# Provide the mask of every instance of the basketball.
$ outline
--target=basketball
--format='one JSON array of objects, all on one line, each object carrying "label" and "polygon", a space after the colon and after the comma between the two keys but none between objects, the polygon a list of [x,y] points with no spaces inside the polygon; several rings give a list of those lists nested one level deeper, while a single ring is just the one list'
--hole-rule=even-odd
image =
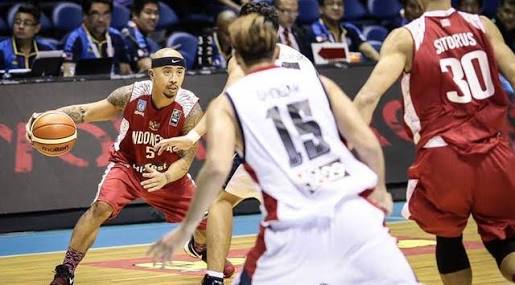
[{"label": "basketball", "polygon": [[77,130],[74,121],[65,113],[57,111],[50,111],[42,114],[35,119],[31,127],[33,147],[44,155],[52,157],[62,155],[70,151],[74,145],[77,137]]}]

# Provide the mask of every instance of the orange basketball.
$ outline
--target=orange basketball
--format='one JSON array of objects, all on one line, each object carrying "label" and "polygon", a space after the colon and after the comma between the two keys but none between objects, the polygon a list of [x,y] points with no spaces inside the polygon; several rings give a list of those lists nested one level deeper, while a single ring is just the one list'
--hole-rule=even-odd
[{"label": "orange basketball", "polygon": [[60,156],[70,151],[75,143],[77,136],[77,130],[74,121],[65,113],[57,111],[50,111],[42,114],[35,119],[31,127],[33,147],[41,153],[47,156]]}]

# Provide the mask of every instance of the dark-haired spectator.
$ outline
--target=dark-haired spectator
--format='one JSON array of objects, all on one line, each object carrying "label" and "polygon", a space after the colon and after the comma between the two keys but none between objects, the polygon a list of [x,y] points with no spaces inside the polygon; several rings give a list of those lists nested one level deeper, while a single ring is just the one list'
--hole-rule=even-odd
[{"label": "dark-haired spectator", "polygon": [[133,72],[142,72],[151,68],[151,63],[150,55],[159,49],[159,47],[149,36],[155,29],[159,20],[159,2],[156,0],[134,0],[131,11],[132,19],[128,22],[127,27],[122,30],[122,34],[128,47],[128,53],[130,60],[130,65]]},{"label": "dark-haired spectator", "polygon": [[379,54],[370,43],[367,42],[365,37],[357,27],[349,23],[341,23],[344,13],[344,0],[318,0],[321,18],[310,26],[317,42],[340,42],[347,43],[350,51],[358,51],[363,53],[368,58],[374,61],[379,60]]},{"label": "dark-haired spectator", "polygon": [[460,0],[458,4],[458,10],[468,13],[475,14],[481,14],[482,6],[482,0]]},{"label": "dark-haired spectator", "polygon": [[13,36],[6,40],[0,42],[0,69],[4,70],[15,69],[30,69],[36,56],[38,51],[52,50],[53,48],[48,44],[40,40],[35,38],[41,28],[40,21],[40,17],[41,13],[38,7],[32,4],[21,4],[16,13],[13,28]]},{"label": "dark-haired spectator", "polygon": [[403,8],[401,14],[404,20],[402,24],[406,24],[421,16],[423,14],[423,10],[417,0],[403,0],[402,3]]},{"label": "dark-haired spectator", "polygon": [[311,42],[315,41],[314,37],[311,31],[300,27],[294,23],[299,15],[299,7],[298,0],[274,0],[273,3],[278,12],[279,28],[278,30],[279,42],[289,46],[297,50],[313,62],[313,58],[311,46]]},{"label": "dark-haired spectator", "polygon": [[110,27],[113,5],[112,0],[85,0],[82,2],[83,18],[83,25],[70,33],[65,41],[64,50],[66,57],[66,61],[64,64],[64,76],[70,76],[74,74],[75,62],[81,59],[103,58],[106,57],[113,58],[114,66],[114,72],[120,74],[130,74],[130,70],[127,46],[120,32]]},{"label": "dark-haired spectator", "polygon": [[515,0],[502,0],[500,5],[497,10],[496,16],[494,20],[502,35],[506,43],[511,49],[511,50],[515,52]]}]

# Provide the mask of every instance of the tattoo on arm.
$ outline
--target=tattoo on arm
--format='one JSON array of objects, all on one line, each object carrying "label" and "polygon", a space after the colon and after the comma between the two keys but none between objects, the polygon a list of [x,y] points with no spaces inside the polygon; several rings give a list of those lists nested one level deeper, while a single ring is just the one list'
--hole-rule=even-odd
[{"label": "tattoo on arm", "polygon": [[[198,103],[196,103],[193,107],[189,114],[183,127],[183,133],[186,134],[196,126],[203,116],[203,112],[202,109]],[[197,149],[198,141],[193,147],[187,150],[180,151],[179,154],[182,158],[191,161],[193,161],[195,155],[197,151]]]},{"label": "tattoo on arm", "polygon": [[82,123],[84,122],[84,118],[86,111],[86,110],[83,106],[79,105],[73,105],[75,106],[70,106],[61,108],[60,110],[70,116],[75,123],[77,124]]},{"label": "tattoo on arm", "polygon": [[119,88],[115,90],[107,97],[107,101],[117,108],[120,111],[124,109],[131,96],[133,85],[127,85],[129,86],[124,86]]}]

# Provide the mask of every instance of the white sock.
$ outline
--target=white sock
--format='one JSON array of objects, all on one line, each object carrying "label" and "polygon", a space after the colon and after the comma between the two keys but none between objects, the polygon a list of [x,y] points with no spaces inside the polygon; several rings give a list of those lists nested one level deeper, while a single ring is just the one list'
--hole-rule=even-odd
[{"label": "white sock", "polygon": [[207,270],[206,274],[209,276],[220,278],[224,278],[224,276],[223,272],[219,272],[208,270]]}]

